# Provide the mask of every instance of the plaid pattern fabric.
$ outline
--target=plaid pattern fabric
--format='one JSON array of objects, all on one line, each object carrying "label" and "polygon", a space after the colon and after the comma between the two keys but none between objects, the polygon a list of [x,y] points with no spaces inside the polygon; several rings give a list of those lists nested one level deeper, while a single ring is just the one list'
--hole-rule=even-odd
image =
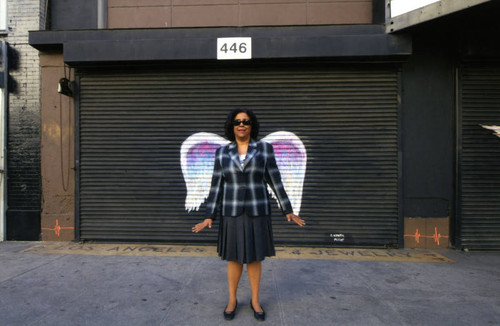
[{"label": "plaid pattern fabric", "polygon": [[270,201],[266,183],[272,188],[280,204],[283,214],[287,214],[293,212],[291,205],[283,186],[280,173],[277,166],[272,145],[262,141],[256,141],[252,139],[249,144],[245,162],[240,164],[236,143],[234,142],[220,148],[216,152],[211,188],[207,199],[206,212],[206,218],[215,219],[219,208],[222,216],[239,216],[244,212],[250,216],[263,216],[271,214]]}]

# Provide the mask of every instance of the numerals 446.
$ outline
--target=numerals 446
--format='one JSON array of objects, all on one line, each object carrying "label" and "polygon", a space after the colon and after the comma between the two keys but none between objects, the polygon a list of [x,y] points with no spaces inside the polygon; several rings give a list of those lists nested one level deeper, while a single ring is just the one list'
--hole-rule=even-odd
[{"label": "numerals 446", "polygon": [[247,51],[247,44],[245,43],[231,43],[233,44],[224,43],[220,49],[220,51],[226,53],[230,52],[237,53],[246,53]]}]

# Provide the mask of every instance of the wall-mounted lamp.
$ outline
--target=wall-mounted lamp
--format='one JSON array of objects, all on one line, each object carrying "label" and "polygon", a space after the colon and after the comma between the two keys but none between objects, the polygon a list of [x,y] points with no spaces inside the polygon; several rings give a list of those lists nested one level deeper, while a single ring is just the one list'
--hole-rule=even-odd
[{"label": "wall-mounted lamp", "polygon": [[73,82],[68,79],[64,77],[59,80],[58,87],[58,93],[71,97],[73,97],[74,93],[74,82]]}]

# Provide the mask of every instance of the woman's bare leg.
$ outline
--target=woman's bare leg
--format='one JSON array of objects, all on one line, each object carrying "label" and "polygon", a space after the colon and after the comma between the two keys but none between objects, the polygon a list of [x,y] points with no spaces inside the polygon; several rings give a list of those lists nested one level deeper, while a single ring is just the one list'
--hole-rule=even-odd
[{"label": "woman's bare leg", "polygon": [[256,312],[261,312],[263,311],[260,305],[259,300],[260,281],[262,272],[262,266],[261,262],[256,261],[247,265],[247,270],[249,277],[252,295],[252,303],[251,303],[253,307]]},{"label": "woman's bare leg", "polygon": [[236,305],[236,295],[240,278],[243,270],[243,265],[235,261],[228,261],[227,270],[228,285],[229,293],[229,300],[226,309],[227,312],[234,311]]}]

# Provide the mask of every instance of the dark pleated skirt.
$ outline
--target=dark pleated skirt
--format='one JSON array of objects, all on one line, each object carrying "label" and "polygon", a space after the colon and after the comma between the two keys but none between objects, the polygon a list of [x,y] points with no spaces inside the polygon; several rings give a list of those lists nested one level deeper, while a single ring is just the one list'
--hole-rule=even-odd
[{"label": "dark pleated skirt", "polygon": [[224,260],[231,261],[236,261],[242,264],[246,264],[263,260],[267,257],[274,256],[275,252],[273,237],[271,216],[261,216],[255,217],[247,216],[245,213],[236,217],[222,217],[219,228],[218,240],[218,244],[217,248],[219,256]]}]

